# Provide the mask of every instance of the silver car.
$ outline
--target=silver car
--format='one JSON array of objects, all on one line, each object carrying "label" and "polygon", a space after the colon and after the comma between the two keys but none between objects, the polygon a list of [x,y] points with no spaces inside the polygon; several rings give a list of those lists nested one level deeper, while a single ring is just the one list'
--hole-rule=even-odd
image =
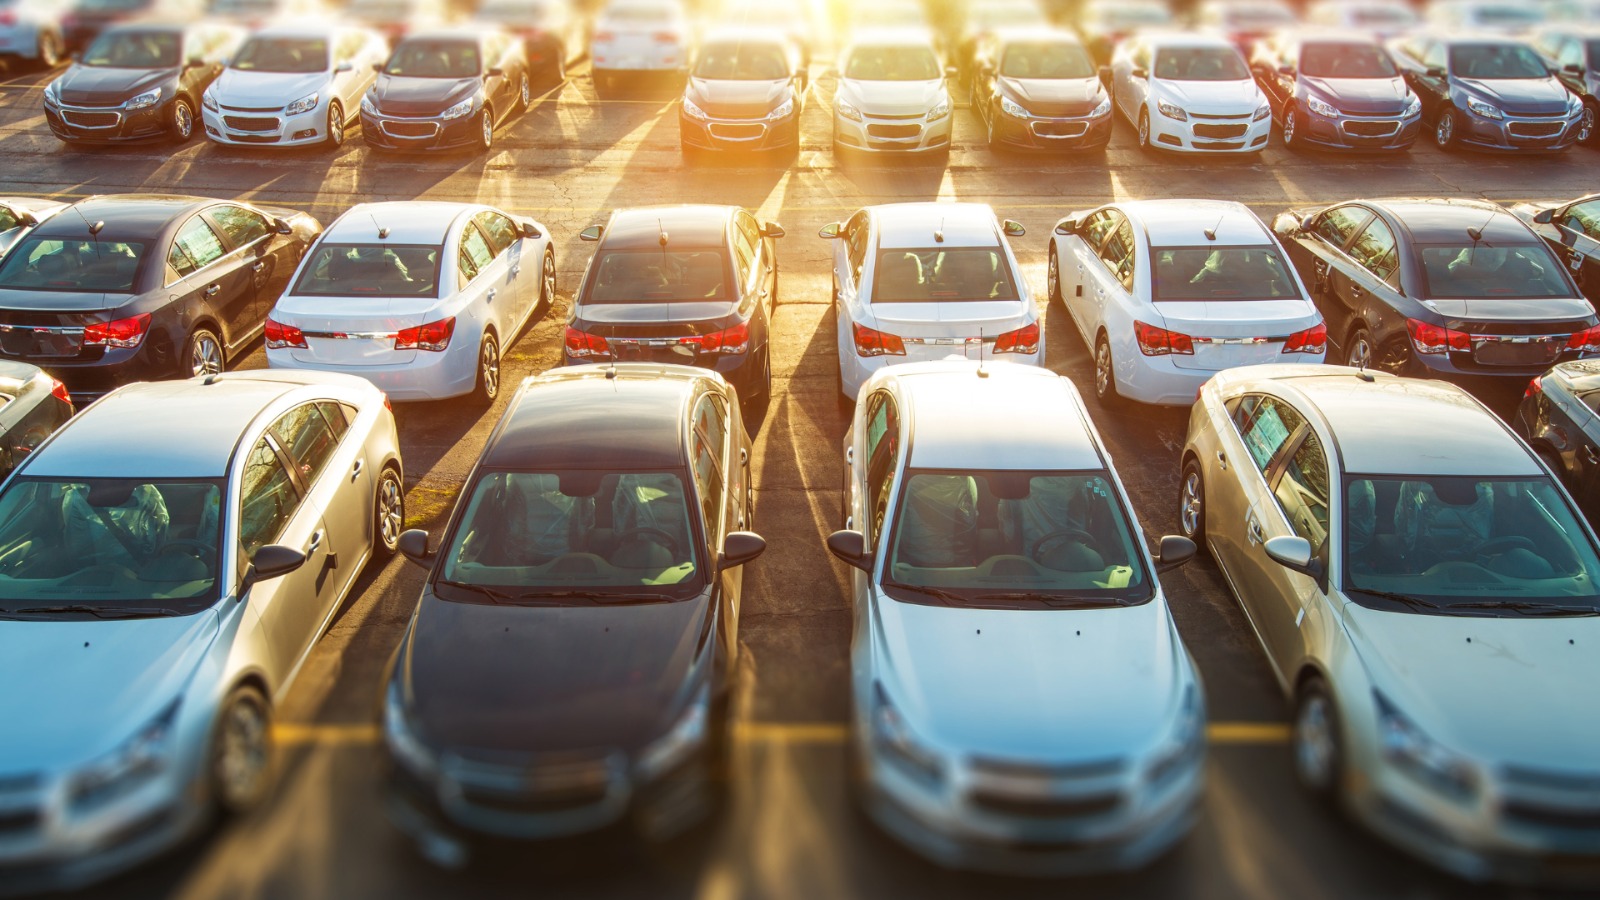
[{"label": "silver car", "polygon": [[1174,625],[1155,572],[1187,561],[1196,549],[1185,537],[1162,538],[1160,557],[1149,555],[1118,478],[1072,384],[1047,370],[1007,363],[950,361],[912,364],[881,370],[866,382],[845,442],[844,529],[827,540],[831,551],[853,567],[851,764],[866,811],[881,827],[922,854],[947,866],[1040,876],[1138,867],[1163,852],[1188,832],[1201,794],[1204,751],[1204,698],[1196,669]]},{"label": "silver car", "polygon": [[1593,883],[1600,869],[1600,733],[1600,660],[1588,649],[1600,642],[1600,561],[1595,536],[1537,456],[1483,405],[1455,385],[1330,366],[1259,366],[1230,369],[1208,383],[1193,408],[1182,464],[1181,519],[1185,533],[1208,546],[1253,627],[1292,706],[1295,771],[1313,793],[1341,804],[1380,835],[1449,871],[1471,879]]},{"label": "silver car", "polygon": [[174,845],[218,813],[240,812],[260,800],[271,782],[271,713],[368,560],[392,553],[403,523],[402,469],[393,417],[381,392],[354,376],[258,371],[125,386],[86,409],[42,444],[0,487],[0,681],[22,687],[0,695],[0,721],[7,723],[0,753],[0,883],[23,890],[72,887],[112,874]]}]

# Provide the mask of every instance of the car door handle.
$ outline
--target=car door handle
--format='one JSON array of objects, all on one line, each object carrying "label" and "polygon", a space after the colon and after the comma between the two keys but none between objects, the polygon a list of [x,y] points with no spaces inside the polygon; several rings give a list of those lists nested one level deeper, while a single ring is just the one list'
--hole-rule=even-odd
[{"label": "car door handle", "polygon": [[364,467],[364,460],[358,459],[354,463],[351,475],[351,480],[355,481],[363,471]]},{"label": "car door handle", "polygon": [[1600,453],[1597,453],[1596,448],[1590,445],[1585,445],[1583,449],[1584,457],[1589,464],[1594,465],[1600,465]]},{"label": "car door handle", "polygon": [[1264,542],[1264,538],[1262,529],[1258,519],[1252,516],[1247,521],[1247,537],[1250,543],[1255,544],[1260,544]]},{"label": "car door handle", "polygon": [[521,265],[516,265],[511,268],[510,272],[512,277],[519,276],[521,271]]},{"label": "car door handle", "polygon": [[220,285],[212,284],[205,289],[203,293],[207,297],[212,297],[219,293],[221,289]]},{"label": "car door handle", "polygon": [[1353,297],[1361,297],[1365,292],[1363,288],[1358,284],[1351,283],[1350,292]]},{"label": "car door handle", "polygon": [[1228,462],[1225,452],[1218,450],[1215,455],[1220,469],[1226,470],[1228,466]]},{"label": "car door handle", "polygon": [[251,266],[253,272],[259,273],[265,270],[266,266],[265,261],[258,261]]},{"label": "car door handle", "polygon": [[493,302],[497,295],[497,289],[489,289],[486,295],[486,302]]},{"label": "car door handle", "polygon": [[321,529],[313,533],[305,550],[305,555],[308,557],[315,553],[320,547],[324,538],[324,533]]}]

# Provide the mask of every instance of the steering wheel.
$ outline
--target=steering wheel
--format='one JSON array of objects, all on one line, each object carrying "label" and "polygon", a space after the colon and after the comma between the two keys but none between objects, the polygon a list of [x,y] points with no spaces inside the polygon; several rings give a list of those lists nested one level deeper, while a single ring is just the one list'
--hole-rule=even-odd
[{"label": "steering wheel", "polygon": [[1094,538],[1085,531],[1078,529],[1061,529],[1049,533],[1034,542],[1027,555],[1030,559],[1037,560],[1044,548],[1071,539],[1092,549],[1095,543]]},{"label": "steering wheel", "polygon": [[615,536],[616,543],[620,545],[635,537],[660,537],[660,541],[672,554],[676,558],[682,555],[678,539],[671,534],[661,529],[641,526],[626,530]]},{"label": "steering wheel", "polygon": [[195,551],[192,555],[207,565],[212,565],[215,561],[217,550],[215,546],[206,542],[193,539],[178,538],[167,540],[154,556],[158,558],[168,555],[171,550],[188,550]]},{"label": "steering wheel", "polygon": [[1523,549],[1536,553],[1536,546],[1532,540],[1524,536],[1516,535],[1511,535],[1490,539],[1479,545],[1473,551],[1474,557],[1488,557],[1504,553],[1512,549]]}]

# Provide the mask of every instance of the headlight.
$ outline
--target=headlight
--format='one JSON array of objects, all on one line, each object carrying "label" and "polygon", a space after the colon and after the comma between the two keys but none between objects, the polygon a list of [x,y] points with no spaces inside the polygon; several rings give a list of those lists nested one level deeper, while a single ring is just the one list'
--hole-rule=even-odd
[{"label": "headlight", "polygon": [[1329,118],[1337,118],[1340,114],[1338,110],[1330,104],[1316,97],[1309,97],[1307,100],[1307,106],[1313,112],[1319,115]]},{"label": "headlight", "polygon": [[836,112],[839,116],[851,121],[862,121],[862,114],[858,109],[846,101],[841,99],[836,99],[834,104]]},{"label": "headlight", "polygon": [[786,118],[792,115],[795,110],[795,104],[792,98],[785,101],[767,115],[767,119],[772,120],[776,120]]},{"label": "headlight", "polygon": [[1000,103],[1001,111],[1007,115],[1018,118],[1030,118],[1031,114],[1024,108],[1007,97],[1002,97]]},{"label": "headlight", "polygon": [[876,697],[871,738],[874,746],[889,760],[907,773],[932,786],[941,783],[944,773],[943,763],[934,752],[924,747],[912,733],[904,720],[889,701],[880,683],[874,688]]},{"label": "headlight", "polygon": [[360,105],[361,110],[368,115],[377,116],[379,113],[375,96],[376,91],[370,91],[362,97]]},{"label": "headlight", "polygon": [[1191,684],[1185,691],[1175,726],[1166,741],[1156,753],[1146,771],[1146,781],[1151,784],[1160,784],[1182,769],[1197,764],[1203,756],[1205,712],[1195,686]]},{"label": "headlight", "polygon": [[286,115],[296,115],[311,111],[317,106],[319,99],[319,94],[313,93],[294,102],[288,105],[285,110]]},{"label": "headlight", "polygon": [[93,762],[73,776],[70,786],[70,803],[77,808],[100,805],[122,796],[146,782],[164,769],[167,761],[168,746],[179,705],[176,699],[135,735],[112,752]]},{"label": "headlight", "polygon": [[219,107],[217,102],[211,90],[208,89],[202,96],[201,101],[204,108],[214,111],[218,111]]},{"label": "headlight", "polygon": [[156,88],[137,95],[123,103],[125,110],[132,111],[153,107],[160,101],[162,94],[162,88]]},{"label": "headlight", "polygon": [[430,777],[436,769],[437,761],[433,751],[419,739],[409,723],[398,681],[392,681],[387,691],[384,712],[384,739],[391,756],[401,765],[412,773],[425,778]]},{"label": "headlight", "polygon": [[935,104],[928,114],[928,121],[936,121],[949,115],[951,111],[951,102],[949,98],[945,97]]},{"label": "headlight", "polygon": [[1419,98],[1413,95],[1402,114],[1402,117],[1408,118],[1420,115],[1422,110],[1422,106]]},{"label": "headlight", "polygon": [[683,111],[692,118],[703,120],[711,118],[707,113],[686,96],[682,100]]},{"label": "headlight", "polygon": [[1179,121],[1187,121],[1188,117],[1185,111],[1181,108],[1166,101],[1158,101],[1157,106],[1158,110],[1162,116]]},{"label": "headlight", "polygon": [[1271,107],[1266,103],[1262,103],[1255,111],[1251,121],[1260,121],[1269,118],[1271,114]]},{"label": "headlight", "polygon": [[1485,118],[1498,120],[1503,118],[1502,112],[1496,107],[1485,102],[1472,98],[1468,98],[1467,105],[1470,111],[1480,116]]},{"label": "headlight", "polygon": [[60,102],[59,97],[59,80],[49,83],[44,90],[44,99],[48,104],[59,106]]},{"label": "headlight", "polygon": [[1099,103],[1089,114],[1091,118],[1099,118],[1110,114],[1112,106],[1110,97],[1108,96]]},{"label": "headlight", "polygon": [[468,98],[446,109],[440,114],[440,118],[444,120],[451,120],[460,118],[471,114],[474,108],[475,102],[475,98]]},{"label": "headlight", "polygon": [[1447,750],[1424,734],[1381,694],[1374,691],[1374,698],[1379,712],[1380,746],[1385,759],[1415,779],[1453,798],[1464,801],[1472,799],[1478,793],[1477,773],[1467,761]]},{"label": "headlight", "polygon": [[1577,96],[1568,94],[1568,116],[1574,116],[1579,115],[1583,109],[1583,103]]},{"label": "headlight", "polygon": [[636,773],[641,780],[648,781],[667,774],[704,746],[708,732],[710,701],[710,690],[708,682],[697,694],[694,700],[667,733],[652,743],[641,752],[635,764]]}]

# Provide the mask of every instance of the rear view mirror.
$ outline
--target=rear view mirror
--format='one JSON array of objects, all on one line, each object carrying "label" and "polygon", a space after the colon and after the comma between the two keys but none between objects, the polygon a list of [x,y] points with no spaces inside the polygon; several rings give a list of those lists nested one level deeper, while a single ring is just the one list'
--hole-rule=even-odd
[{"label": "rear view mirror", "polygon": [[1158,572],[1163,572],[1185,564],[1196,555],[1197,547],[1191,539],[1180,535],[1165,535],[1158,542],[1158,552],[1155,560]]},{"label": "rear view mirror", "polygon": [[293,227],[289,222],[281,218],[274,218],[272,222],[274,230],[277,234],[284,235],[293,235]]},{"label": "rear view mirror", "polygon": [[762,224],[761,233],[764,237],[775,238],[781,238],[785,236],[786,232],[782,226],[773,222],[767,222]]},{"label": "rear view mirror", "polygon": [[864,535],[860,532],[847,530],[833,532],[827,539],[827,547],[836,557],[850,565],[863,571],[871,572],[874,556],[866,551]]},{"label": "rear view mirror", "polygon": [[818,236],[825,239],[837,239],[840,235],[840,227],[839,223],[829,223],[821,228],[818,233]]},{"label": "rear view mirror", "polygon": [[1321,579],[1323,572],[1321,561],[1313,558],[1311,545],[1306,539],[1298,536],[1282,535],[1267,540],[1263,546],[1266,555],[1275,562],[1289,569],[1311,577]]},{"label": "rear view mirror", "polygon": [[486,70],[485,75],[486,78],[493,78],[504,77],[505,73],[503,69],[499,67],[492,67]]},{"label": "rear view mirror", "polygon": [[726,538],[718,562],[719,571],[741,566],[754,560],[767,548],[763,538],[753,532],[731,532]]},{"label": "rear view mirror", "polygon": [[534,223],[530,222],[523,222],[521,225],[521,233],[524,238],[537,239],[543,237],[542,233]]},{"label": "rear view mirror", "polygon": [[579,234],[580,240],[587,242],[596,242],[600,240],[604,230],[604,226],[594,225],[583,229]]},{"label": "rear view mirror", "polygon": [[307,559],[304,553],[287,546],[273,544],[260,547],[254,553],[241,585],[241,595],[255,583],[289,574],[303,566]]},{"label": "rear view mirror", "polygon": [[1008,237],[1023,237],[1026,233],[1026,229],[1021,223],[1008,219],[1003,221],[1002,226],[1003,233]]},{"label": "rear view mirror", "polygon": [[1532,221],[1536,224],[1548,224],[1552,223],[1554,216],[1554,210],[1550,209],[1542,209],[1533,214]]},{"label": "rear view mirror", "polygon": [[425,568],[430,567],[433,555],[428,546],[429,536],[427,531],[420,529],[410,529],[405,531],[399,536],[397,544],[399,550],[408,560]]}]

